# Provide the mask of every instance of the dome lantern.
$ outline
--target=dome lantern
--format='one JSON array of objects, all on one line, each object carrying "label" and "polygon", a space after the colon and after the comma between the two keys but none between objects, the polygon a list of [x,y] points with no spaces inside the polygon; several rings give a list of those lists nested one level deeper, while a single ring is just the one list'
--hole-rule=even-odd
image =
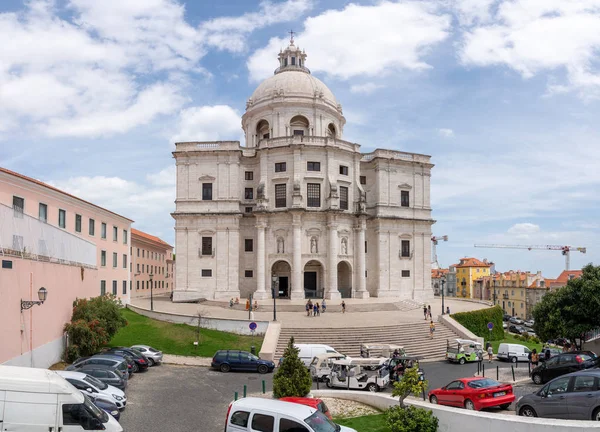
[{"label": "dome lantern", "polygon": [[275,70],[275,74],[287,71],[301,71],[310,74],[310,70],[305,67],[306,53],[294,44],[294,32],[290,30],[290,42],[287,48],[278,54],[278,58],[280,66]]}]

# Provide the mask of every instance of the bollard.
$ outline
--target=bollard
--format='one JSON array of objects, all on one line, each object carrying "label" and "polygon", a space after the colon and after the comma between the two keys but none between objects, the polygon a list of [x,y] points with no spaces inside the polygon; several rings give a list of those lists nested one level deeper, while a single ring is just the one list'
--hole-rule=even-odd
[{"label": "bollard", "polygon": [[243,389],[243,397],[246,398],[247,392],[247,386],[248,385],[244,384]]},{"label": "bollard", "polygon": [[497,366],[497,381],[499,381],[499,366]]},{"label": "bollard", "polygon": [[528,362],[528,373],[530,377],[531,375],[531,364],[532,363]]},{"label": "bollard", "polygon": [[422,397],[424,402],[426,400],[425,393],[425,389],[426,388],[422,387]]},{"label": "bollard", "polygon": [[238,392],[236,392],[238,391],[234,392],[234,401],[237,401],[238,397]]},{"label": "bollard", "polygon": [[347,390],[349,390],[349,377],[346,377],[347,383]]},{"label": "bollard", "polygon": [[317,390],[319,390],[319,379],[317,376],[316,381]]},{"label": "bollard", "polygon": [[265,380],[262,380],[262,393],[265,394],[266,392],[266,384]]},{"label": "bollard", "polygon": [[515,380],[515,375],[514,368],[511,364],[512,375],[513,377],[513,382],[517,380]]},{"label": "bollard", "polygon": [[479,375],[480,371],[480,364],[481,363],[477,362],[477,375]]},{"label": "bollard", "polygon": [[485,377],[485,366],[486,365],[482,364],[482,376]]},{"label": "bollard", "polygon": [[518,358],[517,361],[515,363],[515,367],[518,368]]}]

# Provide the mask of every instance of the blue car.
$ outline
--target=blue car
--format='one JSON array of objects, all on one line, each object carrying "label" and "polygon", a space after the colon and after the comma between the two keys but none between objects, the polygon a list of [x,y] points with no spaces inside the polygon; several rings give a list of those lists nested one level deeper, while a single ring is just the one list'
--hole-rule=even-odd
[{"label": "blue car", "polygon": [[271,361],[262,359],[248,352],[236,350],[219,350],[213,357],[211,364],[212,368],[220,370],[221,372],[238,371],[243,371],[258,372],[262,374],[272,372],[275,367],[275,363]]},{"label": "blue car", "polygon": [[114,417],[118,422],[120,418],[120,412],[117,406],[112,402],[107,399],[97,398],[91,398],[93,402],[96,406]]}]

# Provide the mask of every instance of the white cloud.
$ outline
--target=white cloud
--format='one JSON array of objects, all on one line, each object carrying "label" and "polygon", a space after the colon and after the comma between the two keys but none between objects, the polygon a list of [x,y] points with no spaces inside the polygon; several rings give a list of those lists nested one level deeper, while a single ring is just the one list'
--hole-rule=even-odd
[{"label": "white cloud", "polygon": [[451,0],[450,3],[455,11],[460,24],[466,25],[470,25],[476,22],[480,22],[480,23],[489,21],[491,17],[490,8],[497,0]]},{"label": "white cloud", "polygon": [[239,113],[232,108],[226,105],[192,107],[185,109],[180,113],[178,130],[172,138],[170,142],[199,141],[209,141],[238,139],[241,141],[243,138],[241,130],[241,117]]},{"label": "white cloud", "polygon": [[382,88],[384,86],[383,85],[372,83],[374,82],[366,82],[368,83],[351,85],[350,90],[351,93],[360,94],[367,94],[365,95],[371,94],[378,89]]},{"label": "white cloud", "polygon": [[597,54],[600,47],[600,0],[571,1],[557,0],[505,0],[500,2],[490,22],[479,24],[465,30],[459,53],[462,63],[466,65],[486,66],[505,65],[515,70],[525,78],[530,78],[541,72],[566,72],[568,82],[560,83],[553,77],[549,88],[551,92],[561,92],[576,90],[586,97],[600,96],[600,71],[597,60]]},{"label": "white cloud", "polygon": [[[304,30],[297,37],[297,44],[308,53],[307,65],[311,70],[324,72],[342,79],[347,79],[356,76],[375,76],[403,69],[414,70],[426,69],[430,67],[423,59],[429,49],[447,38],[450,30],[451,20],[449,15],[442,14],[433,2],[410,2],[394,3],[385,1],[372,6],[365,6],[350,4],[342,10],[328,10],[317,16],[306,19]],[[253,53],[247,63],[251,79],[257,81],[269,77],[277,66],[276,55],[280,48],[287,46],[288,41],[284,39],[272,38],[267,45]]]},{"label": "white cloud", "polygon": [[439,136],[446,138],[450,138],[454,137],[454,132],[452,129],[446,128],[439,128],[438,131]]},{"label": "white cloud", "polygon": [[155,174],[147,174],[146,179],[151,183],[158,186],[176,186],[176,166],[177,165],[173,164]]},{"label": "white cloud", "polygon": [[519,236],[527,236],[531,234],[538,233],[540,230],[540,226],[532,223],[517,223],[510,227],[507,231],[508,234]]}]

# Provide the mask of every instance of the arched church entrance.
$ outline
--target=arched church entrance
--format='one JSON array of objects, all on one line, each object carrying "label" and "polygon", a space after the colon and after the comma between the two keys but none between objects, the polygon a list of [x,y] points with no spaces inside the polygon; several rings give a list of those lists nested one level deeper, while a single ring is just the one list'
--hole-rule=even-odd
[{"label": "arched church entrance", "polygon": [[323,298],[324,293],[322,280],[324,276],[324,269],[321,263],[315,260],[308,261],[304,268],[303,277],[305,298]]},{"label": "arched church entrance", "polygon": [[290,283],[291,279],[291,267],[289,263],[285,261],[280,261],[275,262],[272,266],[271,278],[272,288],[274,288],[276,297],[283,298],[290,298],[291,287]]},{"label": "arched church entrance", "polygon": [[345,261],[342,261],[338,263],[337,269],[338,289],[342,298],[348,298],[352,297],[352,271],[349,263]]}]

